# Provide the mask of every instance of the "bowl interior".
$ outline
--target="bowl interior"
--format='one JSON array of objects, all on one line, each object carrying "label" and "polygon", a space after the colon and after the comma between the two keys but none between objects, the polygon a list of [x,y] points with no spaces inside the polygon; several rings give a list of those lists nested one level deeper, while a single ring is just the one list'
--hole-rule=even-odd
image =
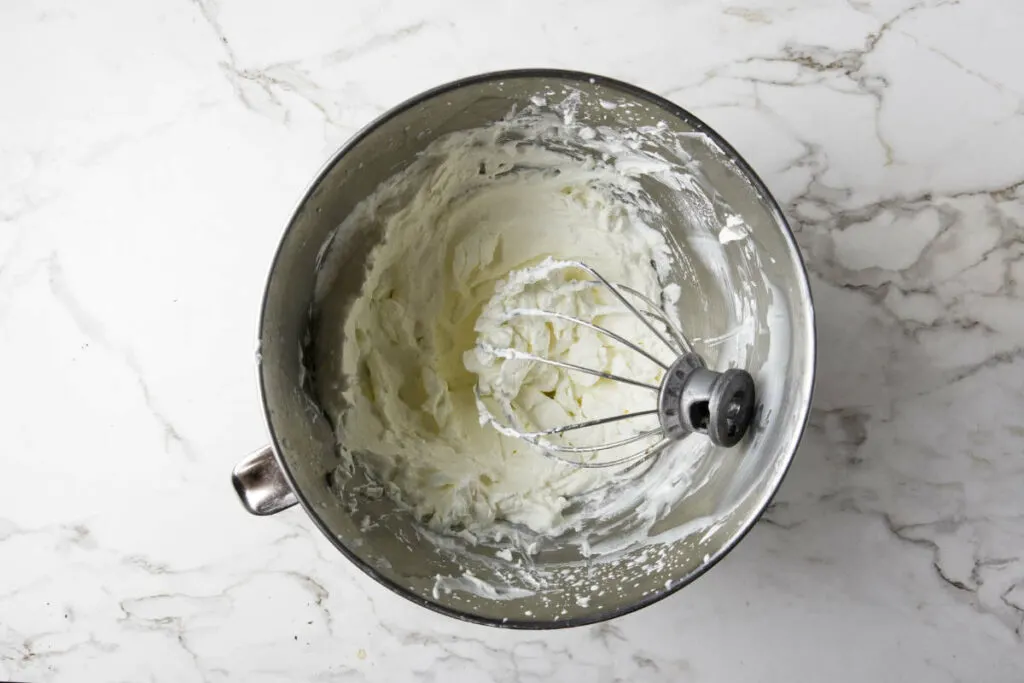
[{"label": "bowl interior", "polygon": [[[260,331],[260,378],[272,437],[280,460],[305,507],[332,541],[361,567],[410,599],[461,617],[513,626],[536,627],[586,623],[617,615],[653,601],[695,578],[732,547],[769,501],[790,462],[806,419],[813,377],[814,350],[812,313],[804,269],[785,221],[760,181],[715,133],[676,106],[624,84],[579,74],[531,71],[485,76],[442,87],[404,104],[361,133],[328,164],[298,208],[276,256],[268,283]],[[544,107],[560,113],[570,104],[578,124],[611,131],[650,130],[640,145],[693,176],[693,186],[679,187],[644,178],[644,189],[661,211],[660,223],[679,265],[672,277],[693,295],[680,298],[680,317],[711,367],[721,367],[726,358],[736,359],[756,377],[762,407],[756,427],[739,447],[703,456],[690,481],[672,481],[669,457],[695,457],[685,444],[648,464],[645,476],[669,486],[692,486],[692,491],[658,514],[658,521],[639,537],[629,515],[606,521],[590,541],[605,546],[598,552],[581,552],[580,545],[540,537],[532,565],[515,567],[495,557],[493,548],[482,548],[457,537],[429,533],[385,497],[367,497],[363,470],[339,473],[336,437],[316,398],[316,377],[340,371],[340,344],[323,342],[320,327],[345,315],[346,303],[359,293],[370,252],[382,237],[379,224],[343,231],[337,227],[382,182],[408,167],[429,143],[452,132],[485,126],[537,104],[541,95]],[[741,239],[719,239],[719,231],[730,218],[742,226]],[[709,252],[723,256],[724,268],[707,268]],[[743,333],[716,340],[724,329],[742,328]],[[317,278],[318,268],[328,261],[329,276]]]}]

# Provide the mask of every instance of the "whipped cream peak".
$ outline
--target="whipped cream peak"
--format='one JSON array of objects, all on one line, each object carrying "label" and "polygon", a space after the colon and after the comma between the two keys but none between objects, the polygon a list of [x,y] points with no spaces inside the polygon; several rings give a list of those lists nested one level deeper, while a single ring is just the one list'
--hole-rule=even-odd
[{"label": "whipped cream peak", "polygon": [[[505,434],[524,438],[566,462],[593,465],[612,462],[653,444],[661,432],[656,420],[639,406],[653,407],[655,398],[631,381],[658,387],[665,364],[634,351],[629,344],[657,348],[659,341],[641,319],[629,312],[592,268],[579,262],[547,258],[535,266],[515,271],[501,284],[476,321],[477,345],[465,358],[466,366],[478,376],[478,407],[483,422]],[[616,422],[600,425],[588,423],[614,418]],[[672,349],[662,349],[667,360],[672,361]],[[649,443],[631,446],[634,438]],[[605,447],[615,443],[623,443],[622,447]]]}]

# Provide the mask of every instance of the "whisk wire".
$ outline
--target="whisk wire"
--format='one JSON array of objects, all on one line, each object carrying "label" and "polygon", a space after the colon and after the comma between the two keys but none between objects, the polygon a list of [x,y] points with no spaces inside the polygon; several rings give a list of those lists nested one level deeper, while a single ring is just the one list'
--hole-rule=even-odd
[{"label": "whisk wire", "polygon": [[623,465],[638,462],[655,455],[659,453],[667,447],[673,440],[668,438],[664,438],[656,443],[641,451],[637,452],[612,460],[602,460],[598,462],[589,462],[581,460],[573,460],[559,456],[557,453],[548,453],[549,456],[556,459],[576,467],[591,469],[598,469]]},{"label": "whisk wire", "polygon": [[521,432],[524,437],[537,438],[545,436],[562,434],[570,431],[597,426],[651,415],[655,415],[659,412],[655,409],[642,411],[632,412],[628,414],[618,415],[588,420],[557,427],[531,432]]},{"label": "whisk wire", "polygon": [[577,317],[552,311],[546,311],[538,309],[514,309],[506,315],[507,320],[517,317],[547,317],[567,321],[598,332],[618,342],[649,359],[664,370],[668,370],[669,366],[642,348],[608,329]]},{"label": "whisk wire", "polygon": [[557,444],[541,438],[533,439],[522,437],[550,452],[561,453],[574,453],[578,454],[589,453],[595,453],[616,448],[634,443],[663,433],[662,428],[647,430],[613,442],[609,442],[591,446],[576,446]]},{"label": "whisk wire", "polygon": [[628,310],[640,319],[649,330],[670,349],[673,349],[673,345],[656,326],[622,294],[619,289],[605,278],[593,268],[581,262],[572,262],[572,264],[588,272],[595,277],[610,290]]},{"label": "whisk wire", "polygon": [[509,360],[525,360],[534,361],[561,368],[576,371],[610,380],[645,388],[658,393],[661,387],[655,385],[599,370],[557,360],[543,357],[527,352],[505,347],[495,347],[485,344],[479,344],[483,350],[495,356]]},{"label": "whisk wire", "polygon": [[660,307],[652,300],[642,293],[626,285],[616,284],[616,287],[631,294],[646,304],[651,307],[652,311],[643,311],[642,313],[647,316],[658,320],[664,324],[670,335],[678,343],[679,349],[670,345],[670,347],[673,351],[679,352],[692,353],[694,350],[692,346],[675,323],[668,316],[661,312]]}]

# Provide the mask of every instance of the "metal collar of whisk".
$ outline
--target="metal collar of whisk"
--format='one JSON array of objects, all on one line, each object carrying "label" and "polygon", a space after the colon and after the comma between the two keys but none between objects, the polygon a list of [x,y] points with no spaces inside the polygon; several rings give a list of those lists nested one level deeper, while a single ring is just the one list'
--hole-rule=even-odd
[{"label": "metal collar of whisk", "polygon": [[[756,400],[754,379],[746,370],[735,368],[719,372],[710,369],[676,325],[655,302],[641,293],[623,285],[613,284],[588,265],[575,261],[555,262],[555,268],[579,268],[596,278],[592,284],[606,287],[630,313],[636,316],[674,355],[675,360],[668,365],[629,340],[595,323],[552,311],[520,310],[514,314],[554,318],[578,324],[593,330],[650,359],[665,371],[659,387],[605,372],[508,348],[487,350],[499,357],[541,362],[567,370],[595,375],[604,379],[645,387],[659,394],[656,409],[600,418],[536,431],[527,431],[498,419],[485,408],[478,392],[477,399],[483,418],[504,434],[522,439],[539,447],[548,456],[575,466],[590,468],[608,467],[634,463],[660,453],[668,445],[693,433],[706,435],[714,445],[731,448],[741,441],[754,420]],[[610,443],[581,447],[550,442],[549,437],[651,414],[657,414],[660,429],[647,431]],[[570,458],[566,456],[611,450],[655,437],[656,442],[628,456],[596,461]],[[631,298],[644,306],[643,310],[633,303]]]},{"label": "metal collar of whisk", "polygon": [[679,439],[692,432],[704,434],[717,446],[734,447],[747,432],[755,414],[755,387],[753,379],[747,371],[740,369],[728,369],[721,373],[708,369],[700,356],[694,353],[686,353],[674,362],[664,377],[659,391],[658,410],[659,421],[669,439]]}]

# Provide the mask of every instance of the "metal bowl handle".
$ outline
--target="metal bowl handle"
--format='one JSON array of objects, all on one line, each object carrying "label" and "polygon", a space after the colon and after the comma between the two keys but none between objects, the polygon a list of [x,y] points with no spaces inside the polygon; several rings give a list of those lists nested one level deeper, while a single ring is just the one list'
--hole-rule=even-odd
[{"label": "metal bowl handle", "polygon": [[232,483],[244,507],[252,514],[261,516],[272,515],[295,505],[298,501],[275,460],[273,448],[269,445],[246,456],[232,471]]}]

